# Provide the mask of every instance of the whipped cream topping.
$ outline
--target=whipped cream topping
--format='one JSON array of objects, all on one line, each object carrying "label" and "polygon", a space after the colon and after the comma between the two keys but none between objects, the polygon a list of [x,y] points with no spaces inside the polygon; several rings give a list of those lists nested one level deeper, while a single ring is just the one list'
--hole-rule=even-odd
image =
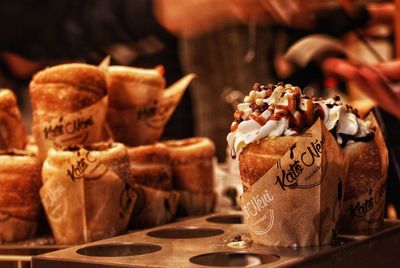
[{"label": "whipped cream topping", "polygon": [[324,110],[324,117],[322,118],[326,127],[335,137],[338,143],[343,146],[347,144],[352,143],[356,141],[367,141],[373,138],[374,133],[371,127],[371,122],[362,120],[358,115],[358,111],[350,106],[341,103],[339,97],[335,97],[324,100],[316,101],[313,103],[319,104]]},{"label": "whipped cream topping", "polygon": [[231,127],[231,131],[226,138],[234,158],[247,145],[251,143],[267,137],[272,138],[280,136],[288,136],[301,134],[319,118],[323,121],[328,130],[334,135],[338,143],[342,146],[355,141],[367,141],[373,138],[374,133],[371,129],[371,122],[360,120],[357,110],[347,105],[342,104],[339,97],[330,98],[325,100],[317,99],[311,99],[307,96],[302,94],[300,88],[287,84],[279,83],[275,85],[262,86],[256,83],[249,95],[245,97],[243,103],[238,104]]}]

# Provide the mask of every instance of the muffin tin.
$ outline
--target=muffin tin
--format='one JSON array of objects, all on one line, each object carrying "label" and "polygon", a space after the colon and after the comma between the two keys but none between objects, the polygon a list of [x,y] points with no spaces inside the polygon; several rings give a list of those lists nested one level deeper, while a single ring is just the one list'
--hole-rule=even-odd
[{"label": "muffin tin", "polygon": [[263,246],[252,243],[240,212],[236,211],[230,211],[223,214],[214,214],[194,219],[174,223],[151,229],[136,232],[88,244],[73,247],[33,257],[33,268],[58,267],[114,267],[247,267],[280,267],[297,266],[318,267],[331,266],[350,267],[356,265],[391,267],[400,266],[400,257],[398,253],[400,246],[400,221],[386,221],[384,230],[369,236],[339,236],[335,245],[316,247],[292,248]]}]

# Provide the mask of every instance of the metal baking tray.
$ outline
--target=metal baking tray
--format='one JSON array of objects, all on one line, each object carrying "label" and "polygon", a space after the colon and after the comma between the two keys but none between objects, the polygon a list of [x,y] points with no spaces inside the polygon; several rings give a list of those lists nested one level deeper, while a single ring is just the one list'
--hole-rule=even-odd
[{"label": "metal baking tray", "polygon": [[73,247],[32,257],[32,267],[36,268],[59,267],[172,267],[254,267],[356,267],[400,267],[400,221],[385,221],[384,229],[372,235],[366,236],[339,236],[335,245],[316,247],[269,247],[251,243],[246,226],[242,222],[242,214],[238,211],[232,211],[222,214],[214,214],[194,219],[174,223],[155,228],[136,232],[88,244]]},{"label": "metal baking tray", "polygon": [[53,237],[49,236],[40,237],[20,242],[4,244],[0,244],[0,268],[11,268],[16,267],[20,268],[25,267],[31,267],[31,260],[33,256],[42,254],[66,248],[68,246],[59,245],[55,245]]}]

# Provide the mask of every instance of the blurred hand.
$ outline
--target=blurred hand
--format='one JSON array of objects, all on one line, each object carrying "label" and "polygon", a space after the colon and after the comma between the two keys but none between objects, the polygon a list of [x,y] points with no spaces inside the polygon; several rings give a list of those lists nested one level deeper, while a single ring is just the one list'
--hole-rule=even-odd
[{"label": "blurred hand", "polygon": [[[320,0],[211,0],[153,0],[154,13],[156,18],[162,26],[175,35],[181,37],[192,37],[203,33],[212,31],[227,25],[236,23],[279,24],[294,28],[310,28],[314,25],[315,15],[323,10],[331,8],[328,4]],[[373,22],[392,22],[396,11],[393,3],[373,3],[366,6],[371,16]],[[351,16],[356,16],[356,9],[352,0],[340,0],[339,2],[343,9]]]},{"label": "blurred hand", "polygon": [[368,3],[366,7],[371,16],[372,23],[384,23],[391,24],[395,21],[394,20],[396,9],[395,4],[393,3]]},{"label": "blurred hand", "polygon": [[400,90],[399,86],[400,80],[400,60],[377,64],[372,66],[356,65],[347,60],[336,58],[326,58],[322,64],[322,69],[326,72],[346,81],[353,82],[367,95],[372,99],[376,101],[379,106],[383,109],[399,118],[400,118]]},{"label": "blurred hand", "polygon": [[237,0],[159,0],[153,0],[154,13],[160,24],[170,32],[180,37],[191,37],[223,27],[223,26],[237,22],[241,20],[248,20],[253,19],[260,23],[265,19],[265,12],[259,8],[259,1],[255,0],[247,0],[243,1]]},{"label": "blurred hand", "polygon": [[[270,23],[281,24],[291,27],[302,28],[312,25],[312,15],[308,10],[309,3],[306,4],[300,0],[184,0],[153,0],[154,12],[155,16],[161,25],[174,34],[181,37],[189,37],[194,36],[217,29],[230,24],[239,23],[249,23],[266,24]],[[310,0],[310,3],[314,3],[318,0]]]},{"label": "blurred hand", "polygon": [[6,64],[9,70],[14,77],[20,79],[27,79],[31,77],[34,73],[43,68],[47,65],[42,61],[36,61],[30,60],[19,55],[14,53],[8,52],[3,52],[0,56],[1,60]]}]

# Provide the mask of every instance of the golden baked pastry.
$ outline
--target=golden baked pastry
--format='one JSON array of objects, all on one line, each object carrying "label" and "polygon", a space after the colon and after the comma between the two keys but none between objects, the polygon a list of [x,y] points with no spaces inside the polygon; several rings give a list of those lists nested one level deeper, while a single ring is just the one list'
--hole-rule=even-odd
[{"label": "golden baked pastry", "polygon": [[17,103],[16,97],[12,91],[8,89],[0,89],[0,149],[24,149],[26,142],[25,130],[23,125]]},{"label": "golden baked pastry", "polygon": [[162,143],[168,147],[172,161],[174,189],[188,191],[194,193],[212,193],[214,190],[214,179],[213,158],[215,154],[215,146],[210,139],[203,137],[196,137],[180,140],[169,140]]},{"label": "golden baked pastry", "polygon": [[106,74],[98,67],[91,65],[79,63],[73,63],[71,64],[65,64],[47,68],[35,74],[29,86],[31,105],[32,105],[34,120],[49,118],[70,112],[74,112],[89,106],[97,102],[107,94]]},{"label": "golden baked pastry", "polygon": [[344,189],[344,202],[340,218],[339,227],[341,231],[354,234],[369,233],[376,231],[383,227],[383,221],[385,209],[386,185],[388,166],[388,153],[382,133],[377,122],[371,113],[366,119],[371,122],[374,129],[374,138],[369,141],[360,141],[349,144],[343,148],[345,153],[349,157],[348,178],[346,181]]},{"label": "golden baked pastry", "polygon": [[274,166],[279,159],[289,150],[292,145],[296,142],[297,138],[293,137],[277,137],[274,139],[263,139],[256,143],[252,143],[245,147],[242,151],[239,156],[239,166],[240,174],[242,182],[243,189],[246,190],[257,181]]},{"label": "golden baked pastry", "polygon": [[156,189],[167,191],[172,190],[173,183],[172,178],[172,173],[171,160],[169,151],[164,144],[154,144],[128,148],[128,152],[133,182]]},{"label": "golden baked pastry", "polygon": [[349,158],[348,179],[346,186],[345,200],[359,195],[359,193],[365,193],[379,180],[383,177],[387,169],[388,161],[386,148],[382,148],[380,144],[374,140],[367,142],[358,142],[350,144],[343,148]]},{"label": "golden baked pastry", "polygon": [[34,156],[25,151],[17,150],[0,151],[0,213],[1,217],[0,224],[0,242],[7,242],[16,241],[30,238],[35,232],[41,205],[39,191],[41,184],[40,173],[41,165],[38,159]]}]

